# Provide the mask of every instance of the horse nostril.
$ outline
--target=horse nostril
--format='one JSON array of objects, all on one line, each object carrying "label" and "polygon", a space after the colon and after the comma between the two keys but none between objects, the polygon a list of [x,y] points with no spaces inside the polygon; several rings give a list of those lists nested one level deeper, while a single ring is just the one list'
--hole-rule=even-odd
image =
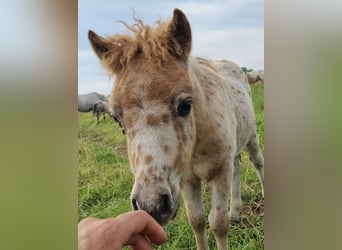
[{"label": "horse nostril", "polygon": [[137,203],[136,199],[132,199],[132,205],[134,210],[139,210],[138,201]]},{"label": "horse nostril", "polygon": [[170,195],[166,194],[167,195],[161,195],[160,202],[160,212],[166,214],[170,213],[171,211],[171,202]]}]

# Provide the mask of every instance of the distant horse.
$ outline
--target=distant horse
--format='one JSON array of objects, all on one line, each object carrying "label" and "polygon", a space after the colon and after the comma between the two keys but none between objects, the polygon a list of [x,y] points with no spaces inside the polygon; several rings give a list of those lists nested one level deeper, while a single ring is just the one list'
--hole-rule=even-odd
[{"label": "distant horse", "polygon": [[255,71],[248,72],[247,75],[249,84],[253,84],[259,81],[264,81],[264,71],[262,70],[253,70]]},{"label": "distant horse", "polygon": [[229,220],[238,221],[241,203],[238,155],[246,145],[263,187],[264,176],[264,161],[256,132],[255,116],[252,101],[240,78],[232,74],[225,75],[210,65],[211,61],[197,59],[190,56],[192,41],[190,24],[182,11],[175,8],[171,22],[159,22],[156,28],[143,24],[141,20],[135,19],[137,23],[131,26],[125,24],[134,36],[126,34],[102,37],[91,31],[87,33],[92,47],[105,69],[117,78],[109,102],[110,113],[126,132],[128,153],[131,170],[135,178],[131,196],[132,207],[136,210],[141,209],[146,211],[162,225],[166,225],[176,215],[182,195],[188,219],[195,233],[197,249],[209,249],[206,233],[205,213],[202,202],[201,187],[201,180],[208,182],[212,204],[209,216],[209,224],[215,236],[218,250],[228,249],[228,232]]},{"label": "distant horse", "polygon": [[109,111],[107,102],[100,100],[96,102],[95,103],[93,106],[93,113],[96,117],[97,119],[97,123],[98,125],[101,114],[103,114],[103,118],[105,119],[105,114],[109,114]]},{"label": "distant horse", "polygon": [[93,110],[93,107],[96,102],[100,100],[107,102],[108,102],[108,97],[107,97],[104,95],[94,92],[86,94],[78,95],[78,112],[89,112]]}]

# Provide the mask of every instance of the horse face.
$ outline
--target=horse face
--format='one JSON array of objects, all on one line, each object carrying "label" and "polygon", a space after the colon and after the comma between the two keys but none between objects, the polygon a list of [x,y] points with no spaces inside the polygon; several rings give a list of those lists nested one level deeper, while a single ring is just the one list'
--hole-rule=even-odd
[{"label": "horse face", "polygon": [[133,70],[117,80],[111,99],[112,114],[119,123],[127,135],[127,146],[131,170],[135,178],[131,199],[133,209],[143,209],[152,215],[161,225],[165,225],[168,221],[176,215],[180,200],[180,182],[182,173],[189,164],[194,139],[193,130],[192,89],[187,71],[183,66],[173,67],[168,66],[162,71],[151,72],[146,75],[136,72],[146,72],[147,69]]},{"label": "horse face", "polygon": [[181,175],[189,164],[195,137],[193,133],[194,121],[192,109],[192,86],[188,70],[187,63],[191,48],[191,30],[189,22],[183,12],[175,8],[171,22],[161,23],[155,30],[139,21],[134,25],[126,27],[134,33],[135,37],[124,35],[115,35],[111,37],[101,37],[92,31],[88,31],[88,37],[94,51],[107,71],[116,76],[116,82],[112,93],[110,106],[113,116],[127,134],[127,146],[131,169],[135,179],[131,197],[133,208],[146,210],[162,225],[166,224],[176,213],[179,205]]}]

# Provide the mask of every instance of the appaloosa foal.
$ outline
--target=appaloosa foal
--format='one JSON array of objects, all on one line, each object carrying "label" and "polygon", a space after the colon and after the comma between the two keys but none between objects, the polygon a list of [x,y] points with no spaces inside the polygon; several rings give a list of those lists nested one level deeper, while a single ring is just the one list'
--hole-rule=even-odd
[{"label": "appaloosa foal", "polygon": [[113,116],[127,134],[127,143],[130,166],[135,178],[131,199],[133,208],[146,210],[162,225],[166,225],[176,214],[180,201],[180,193],[182,194],[188,218],[195,234],[197,249],[208,249],[205,216],[201,195],[201,180],[207,181],[210,189],[212,205],[209,217],[209,224],[214,233],[219,250],[227,249],[229,219],[238,221],[241,204],[238,155],[246,144],[257,172],[263,185],[263,158],[256,133],[256,123],[251,99],[241,81],[242,77],[226,76],[210,61],[190,57],[192,39],[190,25],[185,15],[179,10],[175,8],[171,22],[158,23],[157,27],[153,28],[136,19],[137,23],[127,27],[134,35],[115,35],[111,37],[102,37],[90,30],[88,34],[92,47],[105,69],[116,76],[116,81],[111,95],[110,108]]}]

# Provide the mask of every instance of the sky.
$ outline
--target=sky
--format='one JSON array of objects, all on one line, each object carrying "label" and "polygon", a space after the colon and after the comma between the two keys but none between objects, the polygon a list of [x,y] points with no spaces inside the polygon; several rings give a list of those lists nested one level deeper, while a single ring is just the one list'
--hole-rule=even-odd
[{"label": "sky", "polygon": [[78,94],[94,92],[105,94],[110,94],[114,82],[114,78],[109,78],[90,46],[87,36],[89,28],[102,36],[109,36],[120,33],[128,33],[125,27],[116,21],[122,20],[129,24],[134,24],[132,8],[137,18],[143,20],[144,24],[154,25],[159,18],[163,21],[169,20],[172,16],[174,8],[179,8],[184,12],[190,23],[192,31],[192,56],[199,56],[214,60],[232,60],[242,67],[257,69],[264,69],[264,0],[258,0],[182,0],[153,0],[149,1],[129,0],[124,1],[106,0],[79,0],[78,5]]}]

